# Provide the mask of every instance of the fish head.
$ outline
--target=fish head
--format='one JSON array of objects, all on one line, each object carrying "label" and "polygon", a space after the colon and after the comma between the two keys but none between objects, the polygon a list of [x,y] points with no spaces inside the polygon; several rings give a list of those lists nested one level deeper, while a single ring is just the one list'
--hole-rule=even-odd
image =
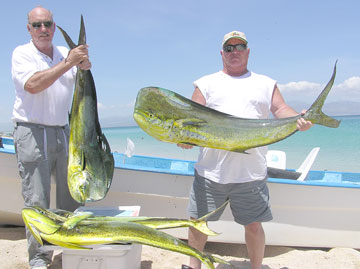
[{"label": "fish head", "polygon": [[[57,222],[63,222],[66,218],[67,217],[63,215],[66,213],[62,213],[64,214],[62,215],[57,212],[61,211],[60,209],[56,209],[57,213],[54,213],[54,212],[43,208],[39,206],[33,206],[31,207],[39,213]],[[71,213],[70,211],[69,213]]]},{"label": "fish head", "polygon": [[93,180],[92,174],[91,174],[86,170],[82,170],[82,171],[75,173],[71,173],[69,177],[68,178],[68,184],[70,193],[73,199],[77,202],[81,204],[83,204],[87,201],[87,197],[91,196],[90,195],[90,184],[89,182]]},{"label": "fish head", "polygon": [[157,134],[156,137],[158,139],[164,139],[168,136],[168,132],[170,132],[172,126],[173,120],[169,120],[163,119],[158,115],[149,111],[145,111],[140,109],[136,109],[135,108],[133,117],[139,126],[141,128],[146,132],[148,133]]},{"label": "fish head", "polygon": [[[107,177],[104,171],[100,168],[97,170],[92,171],[88,168],[80,172],[71,174],[68,180],[68,184],[71,195],[74,200],[83,205],[85,202],[96,201],[103,199],[106,195],[108,191],[110,183],[111,183],[111,179],[108,180],[109,182],[105,180]],[[100,177],[103,180],[99,180]]]},{"label": "fish head", "polygon": [[24,221],[25,224],[38,242],[42,245],[43,245],[42,239],[41,238],[41,234],[52,234],[56,232],[61,226],[58,222],[52,219],[47,216],[44,209],[37,207],[27,207],[22,209],[22,217]]},{"label": "fish head", "polygon": [[166,139],[168,137],[174,122],[174,118],[172,115],[173,110],[168,98],[164,89],[153,87],[148,87],[140,90],[137,97],[134,109],[133,117],[136,122],[144,131],[153,136],[155,133],[155,138],[162,140]]}]

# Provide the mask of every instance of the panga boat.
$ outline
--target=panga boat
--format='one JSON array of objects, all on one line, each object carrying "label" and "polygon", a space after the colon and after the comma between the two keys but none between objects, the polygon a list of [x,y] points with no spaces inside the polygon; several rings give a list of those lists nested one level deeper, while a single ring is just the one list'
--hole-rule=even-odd
[{"label": "panga boat", "polygon": [[[316,156],[318,148],[312,151],[298,170],[284,170],[271,163],[275,159],[281,159],[281,155],[270,155],[275,152],[268,152],[268,164],[275,167],[270,169],[268,183],[270,191],[273,220],[263,225],[266,235],[266,244],[272,245],[315,247],[341,247],[360,248],[360,173],[324,171],[317,171],[309,170]],[[105,199],[85,205],[91,207],[140,206],[140,215],[147,216],[182,218],[187,218],[186,209],[188,202],[188,195],[193,180],[194,168],[194,162],[190,161],[142,156],[136,156],[129,157],[123,154],[114,153],[116,166],[111,187]],[[23,200],[21,196],[21,181],[19,176],[14,152],[13,141],[11,137],[2,137],[2,146],[0,150],[0,172],[1,193],[0,224],[24,225],[21,218],[21,210],[23,206]],[[245,243],[243,227],[234,222],[228,206],[220,221],[208,223],[210,227],[222,235],[209,237],[209,241],[233,243]],[[181,228],[166,231],[180,238],[187,239],[187,229]],[[55,206],[55,193],[52,187],[51,200],[51,208]]]}]

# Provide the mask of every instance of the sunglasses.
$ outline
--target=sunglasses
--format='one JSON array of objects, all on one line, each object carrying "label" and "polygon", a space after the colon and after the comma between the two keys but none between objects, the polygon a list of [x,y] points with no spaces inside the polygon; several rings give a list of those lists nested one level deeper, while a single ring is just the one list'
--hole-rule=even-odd
[{"label": "sunglasses", "polygon": [[35,22],[31,23],[31,24],[33,28],[37,29],[41,28],[42,24],[43,25],[47,28],[49,28],[53,25],[53,21],[45,21],[43,22]]},{"label": "sunglasses", "polygon": [[246,44],[237,44],[235,45],[227,45],[223,47],[223,50],[226,52],[230,52],[234,51],[235,48],[237,51],[241,51],[246,50],[247,46]]}]

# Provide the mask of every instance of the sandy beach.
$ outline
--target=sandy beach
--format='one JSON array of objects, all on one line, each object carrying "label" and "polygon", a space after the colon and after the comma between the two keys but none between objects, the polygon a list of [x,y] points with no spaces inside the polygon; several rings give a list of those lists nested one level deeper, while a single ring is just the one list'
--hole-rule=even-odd
[{"label": "sandy beach", "polygon": [[[360,268],[360,251],[348,248],[319,249],[307,248],[295,248],[276,246],[267,246],[262,269],[326,269],[332,268],[334,269],[353,269]],[[0,268],[5,269],[26,269],[30,268],[27,261],[28,257],[27,252],[25,235],[23,227],[0,227]],[[141,269],[166,269],[181,268],[181,264],[188,262],[188,256],[151,247],[143,246],[142,253]],[[208,243],[206,247],[206,251],[220,256],[231,263],[234,268],[250,268],[245,245],[212,243]],[[61,251],[54,251],[53,263],[48,268],[55,269],[61,269]],[[217,269],[231,268],[228,266],[220,265],[216,265]]]}]

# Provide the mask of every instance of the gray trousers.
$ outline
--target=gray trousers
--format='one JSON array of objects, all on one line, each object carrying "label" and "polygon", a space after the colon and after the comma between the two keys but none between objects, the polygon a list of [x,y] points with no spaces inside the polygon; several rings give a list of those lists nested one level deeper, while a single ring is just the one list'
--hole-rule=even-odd
[{"label": "gray trousers", "polygon": [[[73,200],[69,192],[67,181],[67,164],[68,154],[69,126],[47,126],[38,124],[26,123],[17,123],[14,130],[14,141],[19,172],[22,179],[22,195],[26,206],[32,206],[36,205],[48,209],[50,205],[51,174],[54,176],[56,185],[56,207],[65,210],[73,211],[80,205]],[[51,262],[52,252],[45,252],[39,249],[40,245],[26,228],[26,234],[28,241],[29,262],[30,268],[34,267],[45,266]]]}]

